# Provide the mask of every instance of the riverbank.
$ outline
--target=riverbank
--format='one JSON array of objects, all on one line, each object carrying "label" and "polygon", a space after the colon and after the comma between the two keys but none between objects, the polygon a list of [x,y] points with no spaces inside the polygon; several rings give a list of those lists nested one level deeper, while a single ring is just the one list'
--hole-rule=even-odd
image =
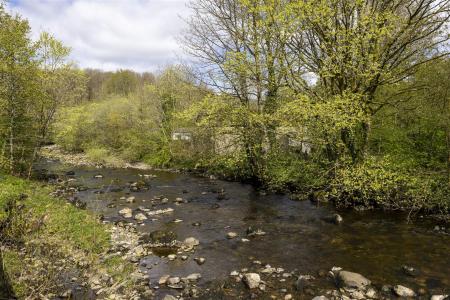
[{"label": "riverbank", "polygon": [[40,183],[4,175],[1,175],[0,186],[0,211],[1,249],[3,261],[3,272],[8,280],[13,297],[20,299],[51,298],[59,297],[66,298],[90,299],[98,296],[109,299],[139,299],[139,295],[150,292],[140,285],[140,281],[147,279],[139,272],[138,267],[127,259],[133,254],[133,240],[137,240],[137,235],[127,228],[102,223],[97,216],[86,210],[79,209],[56,195],[55,188]]}]

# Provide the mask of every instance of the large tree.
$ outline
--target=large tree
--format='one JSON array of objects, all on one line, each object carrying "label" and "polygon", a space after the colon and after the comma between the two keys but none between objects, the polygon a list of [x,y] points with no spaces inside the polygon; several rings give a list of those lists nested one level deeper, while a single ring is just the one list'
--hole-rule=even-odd
[{"label": "large tree", "polygon": [[240,139],[254,177],[261,178],[263,171],[262,159],[264,148],[265,131],[269,133],[269,137],[272,145],[275,138],[275,124],[270,122],[260,122],[258,115],[275,111],[278,106],[278,93],[283,86],[284,76],[284,64],[285,36],[280,25],[280,17],[283,7],[283,1],[275,0],[260,1],[216,0],[197,0],[190,3],[194,15],[188,20],[188,29],[183,40],[184,45],[188,52],[195,58],[198,64],[200,73],[207,84],[220,93],[231,95],[240,102],[237,108],[242,114],[245,110],[248,114],[232,126],[235,133],[239,133]]},{"label": "large tree", "polygon": [[[382,99],[374,97],[379,86],[400,82],[415,72],[418,66],[448,53],[435,54],[439,50],[448,51],[448,33],[442,32],[449,20],[450,0],[372,0],[368,1],[354,0],[314,0],[312,1],[291,1],[286,8],[286,18],[289,24],[287,30],[290,34],[286,59],[290,73],[288,82],[293,89],[302,93],[307,93],[313,101],[319,103],[351,94],[353,104],[367,115],[357,126],[341,129],[341,138],[355,162],[362,160],[365,153],[371,125],[371,117],[392,99]],[[311,89],[302,77],[303,72],[310,72],[318,76],[318,89]]]}]

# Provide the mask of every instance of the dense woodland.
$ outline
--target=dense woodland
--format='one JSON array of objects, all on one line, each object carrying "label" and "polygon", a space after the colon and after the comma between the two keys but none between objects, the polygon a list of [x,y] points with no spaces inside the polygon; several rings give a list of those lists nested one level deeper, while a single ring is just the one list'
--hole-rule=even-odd
[{"label": "dense woodland", "polygon": [[[447,213],[450,206],[450,70],[448,35],[449,2],[445,0],[355,1],[351,0],[301,1],[271,1],[197,0],[190,3],[192,13],[180,42],[196,63],[190,66],[171,66],[153,73],[138,73],[128,70],[110,72],[79,68],[67,58],[71,50],[47,33],[42,33],[39,40],[31,40],[28,21],[0,7],[0,167],[6,173],[29,177],[42,145],[56,143],[68,151],[85,152],[92,160],[112,164],[122,161],[142,161],[154,166],[177,167],[209,172],[231,179],[249,181],[263,188],[293,192],[298,199],[332,200],[339,206],[405,208]],[[180,130],[189,132],[191,139],[174,141],[172,134]]]}]

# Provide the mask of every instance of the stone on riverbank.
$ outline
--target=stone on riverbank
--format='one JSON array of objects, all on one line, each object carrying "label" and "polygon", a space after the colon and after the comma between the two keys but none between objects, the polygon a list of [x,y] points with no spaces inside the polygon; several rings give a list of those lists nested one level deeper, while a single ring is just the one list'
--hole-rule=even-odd
[{"label": "stone on riverbank", "polygon": [[255,273],[246,273],[243,278],[244,280],[244,282],[249,289],[253,289],[259,287],[260,282],[261,284],[261,279],[259,274]]},{"label": "stone on riverbank", "polygon": [[346,271],[340,271],[338,274],[338,280],[340,285],[344,287],[359,289],[364,289],[371,284],[371,281],[366,278],[360,274],[352,272]]}]

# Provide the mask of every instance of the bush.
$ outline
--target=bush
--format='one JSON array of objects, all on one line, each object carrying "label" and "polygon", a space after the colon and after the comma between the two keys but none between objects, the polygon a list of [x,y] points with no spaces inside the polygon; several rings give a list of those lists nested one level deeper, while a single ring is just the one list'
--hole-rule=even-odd
[{"label": "bush", "polygon": [[296,154],[285,152],[277,152],[271,154],[267,159],[264,182],[270,189],[282,191],[288,190],[297,192],[298,193],[304,193],[324,186],[326,179],[325,168],[315,161],[303,158]]},{"label": "bush", "polygon": [[332,200],[339,206],[362,206],[368,208],[380,207],[394,209],[404,209],[448,212],[450,205],[450,196],[449,189],[445,181],[435,175],[417,174],[411,174],[407,170],[396,167],[389,159],[389,157],[379,158],[370,157],[363,163],[353,166],[347,166],[337,169],[336,173],[331,183],[330,188],[325,197]]}]

